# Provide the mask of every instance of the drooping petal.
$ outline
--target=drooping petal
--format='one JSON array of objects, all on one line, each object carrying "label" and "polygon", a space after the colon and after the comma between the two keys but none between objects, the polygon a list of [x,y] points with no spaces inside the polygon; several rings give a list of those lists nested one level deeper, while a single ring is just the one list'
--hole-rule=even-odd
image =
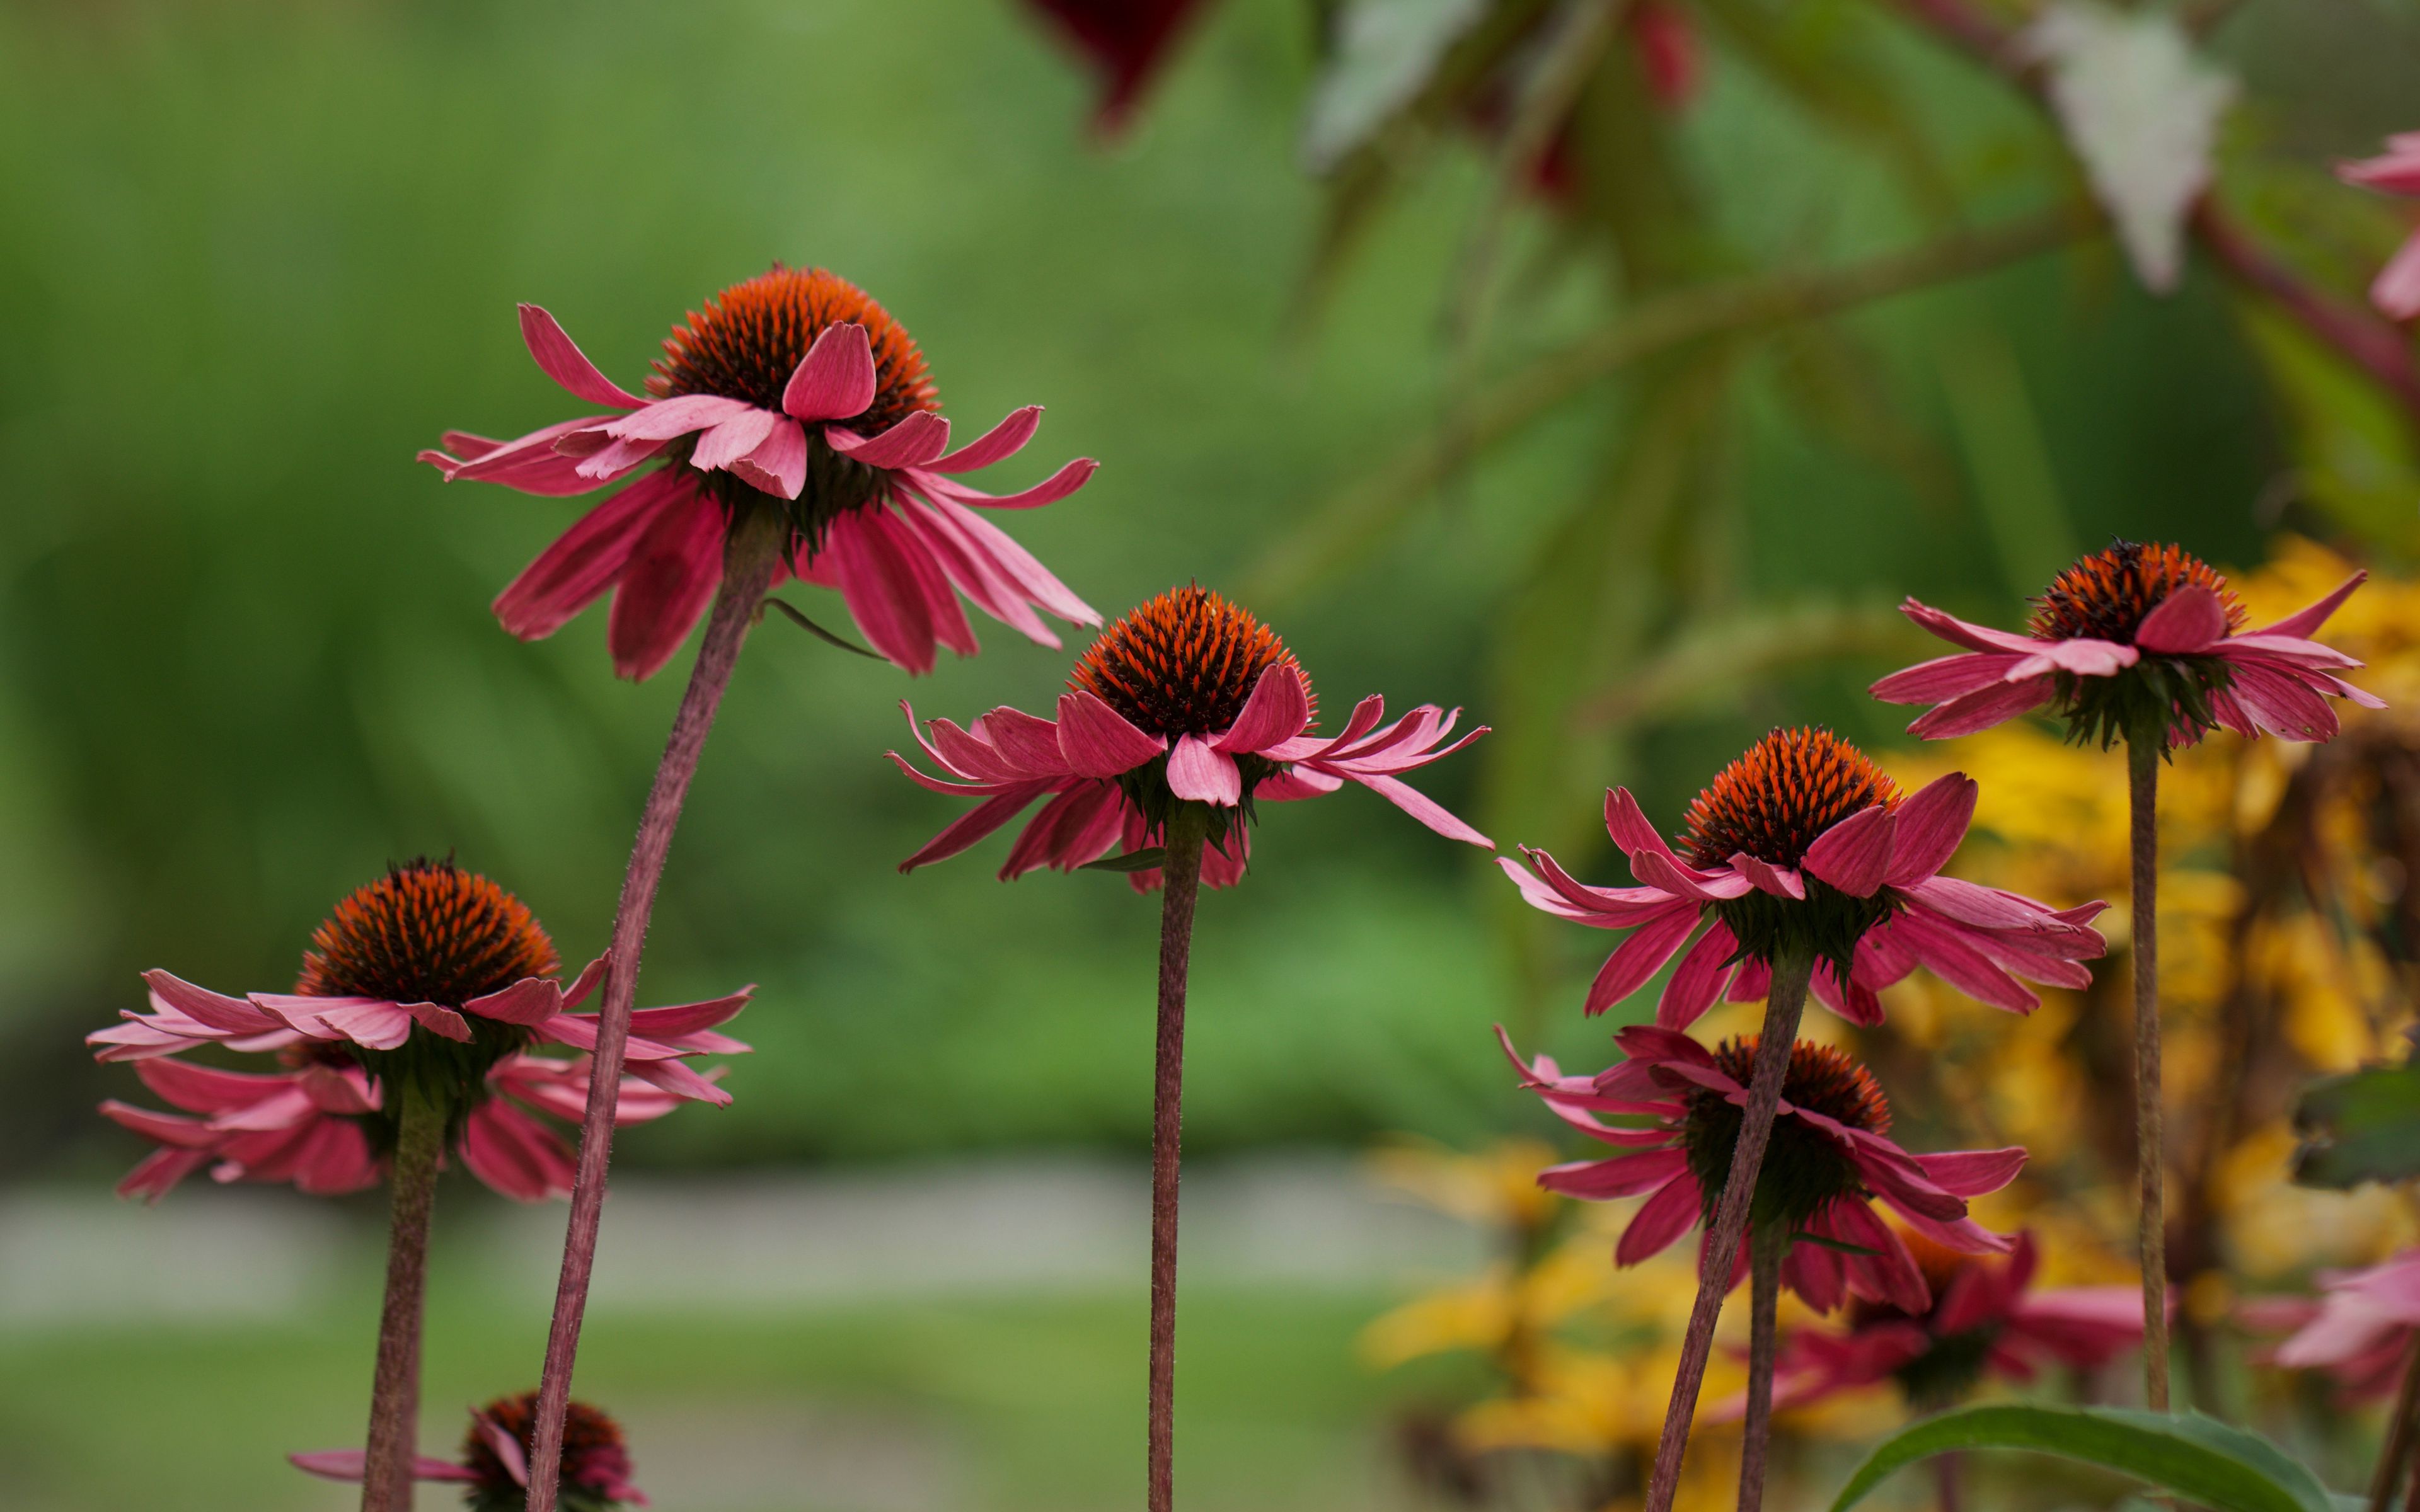
[{"label": "drooping petal", "polygon": [[1630,995],[1655,974],[1676,952],[1697,924],[1699,911],[1694,903],[1679,903],[1639,927],[1609,957],[1590,988],[1583,1010],[1590,1017],[1603,1012]]},{"label": "drooping petal", "polygon": [[1353,776],[1353,780],[1375,793],[1442,837],[1492,850],[1492,841],[1424,795],[1394,778],[1377,775]]},{"label": "drooping petal", "polygon": [[1165,739],[1143,733],[1090,691],[1078,690],[1061,695],[1058,703],[1060,747],[1070,770],[1080,776],[1099,778],[1115,777],[1153,760],[1168,748]]},{"label": "drooping petal", "polygon": [[1171,750],[1167,769],[1168,789],[1179,799],[1206,802],[1220,807],[1235,807],[1242,798],[1241,774],[1233,758],[1219,751],[1199,735],[1182,734]]},{"label": "drooping petal", "polygon": [[1683,959],[1659,999],[1655,1021],[1658,1026],[1677,1030],[1685,1029],[1710,1008],[1729,982],[1736,965],[1730,959],[1738,947],[1735,936],[1726,924],[1717,918]]},{"label": "drooping petal", "polygon": [[2031,638],[1965,622],[1910,597],[1903,600],[1900,610],[1912,621],[1937,637],[1971,651],[2014,653],[2029,656],[2040,650],[2043,642]]},{"label": "drooping petal", "polygon": [[751,407],[710,426],[698,437],[690,455],[690,465],[701,471],[721,471],[755,451],[770,435],[781,417],[769,411]]},{"label": "drooping petal", "polygon": [[1264,670],[1233,723],[1212,742],[1216,750],[1232,755],[1263,752],[1299,734],[1311,719],[1310,702],[1299,672],[1291,665],[1277,663]]},{"label": "drooping petal", "polygon": [[1960,1151],[1915,1155],[1915,1159],[1934,1184],[1960,1197],[1971,1197],[1996,1192],[2015,1179],[2027,1161],[2027,1151],[2020,1146],[1996,1149]]},{"label": "drooping petal", "polygon": [[1878,804],[1840,820],[1816,838],[1804,856],[1804,870],[1852,897],[1869,898],[1879,891],[1890,868],[1896,826],[1891,810]]},{"label": "drooping petal", "polygon": [[729,471],[761,491],[788,500],[797,500],[803,490],[807,457],[807,443],[800,423],[786,416],[778,416],[763,439],[752,450],[728,463]]},{"label": "drooping petal", "polygon": [[1911,667],[1879,680],[1869,688],[1871,696],[1883,702],[1894,703],[1935,703],[1968,694],[2004,681],[2006,671],[2022,658],[2010,652],[1969,653],[1952,655]]},{"label": "drooping petal", "polygon": [[1804,883],[1797,869],[1773,866],[1743,850],[1733,854],[1729,862],[1732,869],[1750,882],[1757,889],[1776,896],[1802,902],[1806,896]]},{"label": "drooping petal", "polygon": [[1037,430],[1043,406],[1030,405],[1012,412],[993,428],[967,445],[929,464],[929,470],[945,475],[977,471],[1010,457],[1022,449]]},{"label": "drooping petal", "polygon": [[1037,798],[1055,790],[1050,783],[1037,782],[1005,790],[956,819],[931,841],[898,865],[902,872],[957,855],[995,831]]},{"label": "drooping petal", "polygon": [[2197,582],[2179,587],[2147,615],[2135,630],[2134,644],[2143,651],[2160,655],[2190,655],[2203,651],[2226,635],[2227,618],[2225,605],[2212,589]]},{"label": "drooping petal", "polygon": [[724,529],[721,512],[701,491],[693,490],[666,505],[637,543],[619,579],[608,620],[608,643],[617,675],[638,682],[651,676],[670,660],[710,603],[721,579]]},{"label": "drooping petal", "polygon": [[1971,824],[1979,786],[1962,773],[1950,773],[1928,784],[1899,806],[1886,882],[1893,887],[1906,887],[1935,875],[1954,854]]},{"label": "drooping petal", "polygon": [[843,426],[826,425],[823,436],[832,449],[868,467],[888,470],[927,466],[947,449],[950,428],[947,419],[931,411],[916,410],[877,435],[867,439]]},{"label": "drooping petal", "polygon": [[528,565],[494,600],[491,609],[506,631],[522,640],[538,640],[552,634],[613,585],[659,514],[693,489],[690,480],[676,470],[663,470],[633,483],[591,510]]},{"label": "drooping petal", "polygon": [[694,393],[656,401],[627,415],[607,421],[600,428],[606,436],[618,440],[637,441],[665,441],[709,428],[751,411],[754,407],[740,399],[704,393]]},{"label": "drooping petal", "polygon": [[2045,676],[2015,683],[2003,683],[1953,700],[1929,711],[1908,725],[1909,732],[1924,739],[1945,739],[1972,733],[2019,717],[2051,700],[2055,694],[2055,679]]},{"label": "drooping petal", "polygon": [[831,564],[851,616],[874,650],[912,674],[929,672],[936,664],[936,639],[926,594],[915,565],[873,509],[846,510],[829,526],[822,554]]},{"label": "drooping petal", "polygon": [[574,396],[589,403],[625,409],[641,409],[647,401],[624,390],[606,378],[572,340],[550,313],[538,305],[525,302],[518,305],[520,330],[530,352],[542,370]]},{"label": "drooping petal", "polygon": [[1699,1221],[1702,1200],[1699,1182],[1685,1168],[1641,1205],[1618,1242],[1614,1256],[1617,1266],[1634,1266],[1668,1247]]},{"label": "drooping petal", "polygon": [[853,322],[826,327],[787,381],[781,403],[784,413],[807,423],[849,419],[865,411],[876,396],[877,381],[868,333],[863,326]]},{"label": "drooping petal", "polygon": [[1610,1200],[1635,1196],[1662,1187],[1687,1169],[1687,1151],[1677,1147],[1640,1151],[1602,1160],[1577,1162],[1545,1168],[1538,1174],[1538,1184],[1545,1189],[1585,1200]]}]

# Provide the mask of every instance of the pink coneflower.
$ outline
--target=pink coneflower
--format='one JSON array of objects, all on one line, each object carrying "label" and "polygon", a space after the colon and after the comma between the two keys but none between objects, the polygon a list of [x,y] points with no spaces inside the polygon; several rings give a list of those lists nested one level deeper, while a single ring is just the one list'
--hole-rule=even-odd
[{"label": "pink coneflower", "polygon": [[[412,1480],[462,1485],[471,1512],[520,1512],[530,1479],[529,1460],[538,1394],[527,1393],[498,1399],[473,1412],[458,1460],[419,1457],[410,1466]],[[566,1512],[610,1512],[617,1506],[649,1506],[649,1500],[631,1481],[631,1464],[622,1431],[613,1419],[596,1408],[577,1401],[569,1403],[562,1453],[558,1494]],[[366,1458],[362,1450],[301,1452],[288,1457],[299,1469],[329,1480],[362,1482]]]},{"label": "pink coneflower", "polygon": [[1928,740],[1971,733],[2051,704],[2075,736],[2107,746],[2149,730],[2155,745],[2189,745],[2212,729],[2300,741],[2332,740],[2339,727],[2329,695],[2374,708],[2381,702],[2332,674],[2362,663],[2309,639],[2367,577],[2359,571],[2320,601],[2273,625],[2246,634],[2244,609],[2221,575],[2180,548],[2121,543],[2083,559],[2059,576],[2041,597],[2024,635],[1972,625],[1910,598],[1901,610],[1926,630],[1967,650],[1894,673],[1873,685],[1872,693],[1886,702],[1935,704],[1909,729]]},{"label": "pink coneflower", "polygon": [[1657,1024],[1684,1029],[1719,999],[1753,1002],[1768,995],[1775,955],[1797,943],[1818,956],[1811,985],[1820,1001],[1852,1022],[1870,1026],[1884,1019],[1878,993],[1922,964],[1983,1002],[2022,1013],[2040,1005],[2026,981],[2082,988],[2090,977],[2079,962],[2101,955],[2106,942],[2089,923],[2106,905],[2097,903],[2062,912],[2012,893],[1938,874],[1962,841],[1974,813],[1978,785],[1961,773],[1942,777],[1910,796],[1854,748],[1822,729],[1775,731],[1721,772],[1689,806],[1678,853],[1654,828],[1626,788],[1607,792],[1606,828],[1640,885],[1623,888],[1580,885],[1544,850],[1523,847],[1534,872],[1507,856],[1498,861],[1533,907],[1590,927],[1635,931],[1607,959],[1589,990],[1584,1011],[1599,1014],[1633,993],[1677,955],[1681,963],[1658,1000]]},{"label": "pink coneflower", "polygon": [[2147,1405],[2158,1412],[2168,1407],[2168,1367],[2160,1022],[2157,996],[2157,792],[2159,765],[2173,750],[2220,728],[2252,739],[2266,732],[2292,741],[2330,741],[2340,728],[2329,696],[2378,708],[2382,702],[2334,674],[2361,663],[2310,638],[2367,577],[2358,571],[2323,599],[2274,624],[2246,634],[2244,609],[2221,575],[2180,548],[2120,542],[2071,566],[2041,594],[2024,636],[1972,625],[1908,598],[1901,608],[1916,623],[1966,651],[1901,671],[1873,685],[1873,694],[1885,702],[1936,705],[1909,727],[1928,739],[1977,732],[2049,704],[2076,742],[2126,743],[2129,763],[2133,953],[2139,1213]]},{"label": "pink coneflower", "polygon": [[[2337,174],[2346,182],[2400,196],[2420,197],[2420,131],[2389,136],[2384,155],[2359,162],[2339,164]],[[2394,319],[2407,320],[2420,315],[2420,232],[2413,233],[2383,267],[2370,285],[2369,296],[2375,307]]]},{"label": "pink coneflower", "polygon": [[[1881,1220],[1877,1202],[1918,1234],[1959,1253],[2008,1254],[2014,1241],[1984,1230],[1968,1217],[1966,1199],[2001,1189],[2020,1172],[2026,1156],[2022,1148],[1916,1155],[1891,1141],[1889,1103],[1869,1072],[1841,1050],[1801,1040],[1791,1050],[1779,1107],[1750,1209],[1750,1227],[1728,1266],[1731,1287],[1748,1273],[1752,1235],[1778,1228],[1785,1248],[1779,1280],[1819,1311],[1832,1311],[1852,1295],[1921,1315],[1933,1305],[1926,1276],[1898,1228]],[[1548,1057],[1525,1064],[1500,1029],[1504,1051],[1552,1111],[1589,1136],[1630,1152],[1551,1167],[1537,1178],[1546,1189],[1587,1201],[1648,1196],[1617,1244],[1615,1262],[1626,1268],[1658,1254],[1711,1215],[1731,1172],[1757,1037],[1728,1040],[1711,1051],[1673,1029],[1634,1025],[1616,1037],[1627,1058],[1593,1077],[1565,1076]],[[1652,1118],[1653,1127],[1615,1127],[1597,1119],[1596,1113]]]},{"label": "pink coneflower", "polygon": [[1365,699],[1335,737],[1309,734],[1316,709],[1307,676],[1280,639],[1245,609],[1196,586],[1171,590],[1134,610],[1104,632],[1075,668],[1054,722],[1002,706],[963,728],[935,719],[921,748],[957,782],[928,776],[893,751],[891,759],[923,787],[983,802],[902,864],[903,872],[963,851],[1039,799],[1049,800],[1020,835],[1000,874],[1004,880],[1047,865],[1068,870],[1095,863],[1122,842],[1127,850],[1112,863],[1140,888],[1163,890],[1156,1061],[1147,1477],[1148,1512],[1169,1512],[1172,1503],[1172,1403],[1178,1173],[1184,1015],[1198,884],[1228,885],[1242,875],[1254,801],[1316,797],[1352,781],[1373,790],[1443,836],[1487,847],[1487,839],[1399,779],[1486,733],[1483,727],[1439,749],[1457,717],[1426,705],[1382,729],[1383,701]]},{"label": "pink coneflower", "polygon": [[1962,1400],[1987,1374],[2026,1382],[2046,1364],[2093,1370],[2139,1344],[2143,1334],[2136,1289],[2130,1285],[2032,1289],[2039,1256],[2031,1234],[2021,1234],[2005,1258],[1964,1253],[1915,1230],[1902,1237],[1931,1294],[1929,1307],[1908,1308],[1889,1300],[1860,1299],[1852,1305],[1845,1332],[1803,1328],[1785,1342],[1776,1367],[1776,1407],[1800,1406],[1843,1391],[1893,1381],[1917,1411],[1937,1412]]},{"label": "pink coneflower", "polygon": [[[999,873],[1003,881],[1047,867],[1072,872],[1117,850],[1146,857],[1162,841],[1170,813],[1186,803],[1201,806],[1209,829],[1201,879],[1215,887],[1235,884],[1245,872],[1253,804],[1324,796],[1350,781],[1373,791],[1440,835],[1484,847],[1492,842],[1400,779],[1485,734],[1482,727],[1446,746],[1459,715],[1425,705],[1383,727],[1384,699],[1367,697],[1335,736],[1311,734],[1316,706],[1307,677],[1281,640],[1241,608],[1196,586],[1163,593],[1109,628],[1078,662],[1052,721],[1002,706],[961,728],[945,718],[929,721],[930,739],[909,724],[923,752],[955,781],[930,777],[894,751],[888,753],[905,774],[932,791],[985,800],[900,865],[906,872],[963,852],[1041,799],[1048,800],[1019,834]],[[1151,865],[1129,873],[1139,891],[1160,886],[1161,869]]]},{"label": "pink coneflower", "polygon": [[[586,1117],[591,1069],[543,1060],[526,1052],[539,1041],[589,1049],[598,1037],[596,1017],[569,1012],[603,974],[594,964],[566,994],[556,948],[526,906],[496,884],[447,861],[415,860],[352,892],[315,932],[294,994],[217,995],[161,970],[146,973],[153,1011],[89,1037],[102,1060],[132,1059],[155,1093],[202,1118],[193,1120],[113,1103],[104,1111],[164,1146],[129,1178],[128,1188],[154,1196],[204,1163],[219,1162],[224,1180],[293,1180],[306,1190],[352,1190],[384,1166],[392,1191],[389,1258],[365,1457],[365,1512],[400,1512],[409,1507],[421,1319],[434,1179],[450,1148],[500,1191],[533,1197],[566,1185],[567,1156],[527,1108]],[[681,1061],[688,1056],[746,1049],[715,1030],[747,1004],[745,991],[726,998],[633,1014],[645,1037],[632,1040],[630,1058],[651,1095],[728,1103],[728,1095]],[[175,1061],[170,1053],[210,1043],[282,1057],[283,1073],[256,1077]],[[661,1112],[642,1095],[633,1116]]]},{"label": "pink coneflower", "polygon": [[2324,1371],[2340,1382],[2349,1400],[2375,1399],[2393,1394],[2413,1357],[2415,1334],[2420,1334],[2420,1248],[2361,1270],[2322,1272],[2315,1278],[2320,1294],[2318,1298],[2262,1298],[2244,1304],[2244,1321],[2263,1330],[2293,1329],[2293,1333],[2269,1354],[2269,1362],[2288,1368]]},{"label": "pink coneflower", "polygon": [[423,456],[451,480],[487,480],[539,496],[582,494],[656,466],[584,517],[505,589],[493,605],[503,625],[525,640],[547,637],[609,589],[614,590],[608,641],[619,674],[641,680],[663,667],[704,614],[725,576],[727,547],[752,517],[777,519],[783,528],[774,583],[789,576],[837,589],[873,649],[913,673],[932,670],[938,643],[968,656],[978,649],[957,594],[1045,645],[1060,644],[1033,609],[1090,625],[1099,617],[976,509],[1024,509],[1052,502],[1080,488],[1095,466],[1083,458],[1026,491],[996,498],[953,480],[1015,455],[1034,433],[1040,407],[1024,408],[955,452],[923,356],[904,328],[865,293],[832,272],[776,268],[725,289],[673,331],[641,397],[607,380],[543,308],[521,305],[521,332],[540,368],[576,397],[623,413],[578,417],[504,442],[454,431]]}]

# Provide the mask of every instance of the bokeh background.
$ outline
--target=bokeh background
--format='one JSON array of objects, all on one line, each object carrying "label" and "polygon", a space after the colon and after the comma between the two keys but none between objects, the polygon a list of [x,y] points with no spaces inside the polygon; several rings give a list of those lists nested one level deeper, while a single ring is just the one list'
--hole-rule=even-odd
[{"label": "bokeh background", "polygon": [[[1208,6],[1129,131],[1092,128],[1094,84],[1049,19],[1014,0],[691,0],[690,4],[116,0],[0,14],[0,1504],[34,1511],[345,1505],[278,1458],[357,1438],[380,1209],[192,1183],[152,1211],[107,1196],[139,1144],[91,1111],[132,1082],[84,1050],[157,965],[213,985],[279,987],[329,903],[396,858],[449,851],[520,892],[576,960],[601,949],[628,840],[680,681],[614,682],[595,612],[535,646],[502,635],[486,603],[572,516],[568,504],[440,480],[411,455],[448,425],[509,436],[563,412],[516,337],[514,301],[544,302],[608,373],[631,382],[683,311],[776,259],[830,266],[866,285],[918,336],[961,424],[1047,404],[1037,456],[1103,459],[1084,492],[1013,522],[1020,539],[1110,613],[1188,579],[1248,596],[1328,696],[1463,704],[1504,732],[1420,781],[1497,836],[1580,854],[1609,780],[1671,817],[1714,767],[1775,721],[1816,719],[1888,748],[1904,719],[1860,690],[1922,649],[1888,612],[1902,593],[2002,624],[2067,559],[2115,535],[2178,540],[2222,565],[2256,569],[2288,530],[2392,570],[2414,541],[2409,418],[2194,256],[2175,293],[2147,295],[2101,235],[1811,319],[1732,329],[1522,408],[1528,365],[1685,285],[1826,267],[2086,202],[2056,136],[2029,104],[1871,3],[1706,5],[1688,99],[1658,107],[1620,212],[1501,196],[1486,132],[1442,130],[1341,253],[1333,185],[1303,166],[1304,116],[1324,66],[1312,15],[1293,0]],[[1126,1504],[1141,1445],[1140,1154],[1148,1138],[1153,907],[1110,875],[992,880],[983,853],[903,878],[893,867],[952,814],[886,763],[903,717],[1046,702],[1071,658],[985,624],[985,654],[915,683],[769,623],[744,658],[668,870],[642,993],[667,1001],[758,982],[728,1107],[632,1130],[581,1388],[630,1420],[641,1478],[665,1508],[1085,1508]],[[1264,813],[1248,883],[1203,904],[1187,1082],[1188,1227],[1182,1467],[1194,1507],[1425,1506],[1435,1496],[1398,1454],[1403,1403],[1477,1388],[1470,1361],[1376,1372],[1354,1340],[1384,1306],[1476,1262],[1494,1238],[1379,1196],[1360,1152],[1397,1134],[1466,1149],[1538,1125],[1494,1051],[1491,1023],[1590,1064],[1606,1035],[1575,1011],[1604,940],[1534,929],[1487,865],[1357,793]],[[2258,210],[2350,303],[2400,223],[2325,173],[2419,120],[2420,11],[2399,0],[2250,0],[2210,39],[2252,99],[2224,140]],[[462,1403],[533,1384],[561,1211],[516,1211],[455,1178],[442,1186],[427,1386],[432,1449]]]}]

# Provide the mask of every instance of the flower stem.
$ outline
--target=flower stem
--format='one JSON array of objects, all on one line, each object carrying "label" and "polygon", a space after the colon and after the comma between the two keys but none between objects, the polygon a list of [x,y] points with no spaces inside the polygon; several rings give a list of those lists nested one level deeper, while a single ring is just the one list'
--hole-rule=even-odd
[{"label": "flower stem", "polygon": [[398,1102],[397,1142],[391,1166],[390,1245],[363,1476],[362,1512],[410,1512],[413,1489],[412,1467],[417,1455],[418,1384],[427,1259],[435,1180],[443,1148],[444,1111],[416,1078],[405,1077],[387,1089]]},{"label": "flower stem", "polygon": [[1751,1335],[1738,1512],[1760,1512],[1770,1443],[1774,1372],[1776,1353],[1776,1312],[1782,1262],[1791,1242],[1788,1226],[1776,1220],[1753,1226],[1750,1233]]},{"label": "flower stem", "polygon": [[1750,1206],[1769,1139],[1803,1009],[1813,964],[1811,953],[1801,947],[1775,956],[1766,1010],[1737,1140],[1710,1235],[1701,1258],[1699,1289],[1691,1314],[1648,1489],[1644,1512],[1670,1512],[1678,1489],[1683,1458],[1711,1352],[1714,1326],[1747,1226]]},{"label": "flower stem", "polygon": [[667,854],[700,754],[741,649],[778,564],[786,527],[779,511],[760,507],[740,517],[726,539],[723,574],[701,647],[644,810],[613,921],[563,1259],[536,1410],[527,1503],[528,1512],[552,1512],[557,1493],[564,1426],[571,1377],[594,1261],[626,1047],[644,934]]},{"label": "flower stem", "polygon": [[1174,1362],[1184,1022],[1195,908],[1207,816],[1197,804],[1182,804],[1167,823],[1162,873],[1163,911],[1157,997],[1150,1276],[1147,1489],[1147,1512],[1171,1512],[1172,1499]]},{"label": "flower stem", "polygon": [[1933,1460],[1936,1488],[1936,1512],[1962,1512],[1962,1455],[1955,1450],[1936,1456]]},{"label": "flower stem", "polygon": [[2161,1027],[2158,995],[2156,890],[2158,872],[2156,791],[2164,730],[2133,730],[2128,740],[2132,845],[2131,884],[2139,1206],[2138,1227],[2144,1314],[2146,1404],[2153,1412],[2169,1410],[2169,1359],[2166,1305],[2165,1221],[2164,1193],[2164,1145],[2162,1112]]},{"label": "flower stem", "polygon": [[2374,1473],[2369,1493],[2369,1512],[2388,1512],[2404,1462],[2411,1456],[2415,1430],[2420,1425],[2420,1337],[2416,1337],[2405,1368],[2397,1400],[2388,1422],[2388,1429]]}]

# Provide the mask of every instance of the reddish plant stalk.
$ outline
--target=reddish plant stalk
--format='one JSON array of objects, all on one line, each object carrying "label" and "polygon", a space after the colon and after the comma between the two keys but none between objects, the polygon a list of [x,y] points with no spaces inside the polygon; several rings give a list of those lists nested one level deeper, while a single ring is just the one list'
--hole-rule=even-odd
[{"label": "reddish plant stalk", "polygon": [[723,575],[698,655],[644,808],[613,921],[561,1273],[542,1375],[530,1464],[527,1512],[553,1512],[559,1482],[563,1434],[573,1367],[594,1261],[627,1041],[645,931],[672,839],[708,731],[778,563],[788,527],[780,511],[759,506],[736,522],[726,542]]},{"label": "reddish plant stalk", "polygon": [[1962,1455],[1955,1450],[1936,1456],[1933,1460],[1936,1492],[1936,1512],[1962,1512]]},{"label": "reddish plant stalk", "polygon": [[1683,1458],[1712,1349],[1714,1327],[1747,1226],[1750,1205],[1771,1134],[1813,965],[1811,952],[1798,949],[1774,958],[1766,1010],[1737,1140],[1700,1267],[1699,1289],[1683,1344],[1676,1377],[1649,1483],[1644,1512],[1669,1512],[1678,1489]]},{"label": "reddish plant stalk", "polygon": [[1162,866],[1163,916],[1158,976],[1153,1152],[1147,1427],[1147,1512],[1171,1512],[1173,1498],[1173,1402],[1184,1023],[1191,941],[1206,818],[1196,804],[1185,804],[1168,820]]},{"label": "reddish plant stalk", "polygon": [[1776,1312],[1782,1262],[1790,1244],[1790,1229],[1780,1222],[1772,1221],[1753,1226],[1750,1234],[1751,1332],[1738,1512],[1760,1512],[1766,1475],[1772,1427],[1773,1384],[1777,1348]]},{"label": "reddish plant stalk", "polygon": [[2412,1455],[2414,1433],[2420,1427],[2420,1338],[2415,1338],[2402,1379],[2397,1403],[2388,1423],[2388,1430],[2373,1474],[2368,1500],[2369,1512],[2389,1512],[2404,1463]]},{"label": "reddish plant stalk", "polygon": [[411,1512],[417,1449],[417,1407],[427,1257],[435,1182],[443,1147],[444,1112],[414,1078],[399,1077],[387,1090],[398,1103],[397,1142],[391,1165],[390,1244],[363,1476],[362,1512]]},{"label": "reddish plant stalk", "polygon": [[2138,1227],[2144,1315],[2146,1403],[2152,1412],[2166,1412],[2169,1400],[2169,1360],[2167,1317],[2160,1011],[2158,1003],[2156,889],[2157,867],[2156,788],[2164,728],[2145,728],[2131,733],[2128,742],[2131,819],[2132,955],[2135,1040],[2135,1078],[2139,1200]]}]

